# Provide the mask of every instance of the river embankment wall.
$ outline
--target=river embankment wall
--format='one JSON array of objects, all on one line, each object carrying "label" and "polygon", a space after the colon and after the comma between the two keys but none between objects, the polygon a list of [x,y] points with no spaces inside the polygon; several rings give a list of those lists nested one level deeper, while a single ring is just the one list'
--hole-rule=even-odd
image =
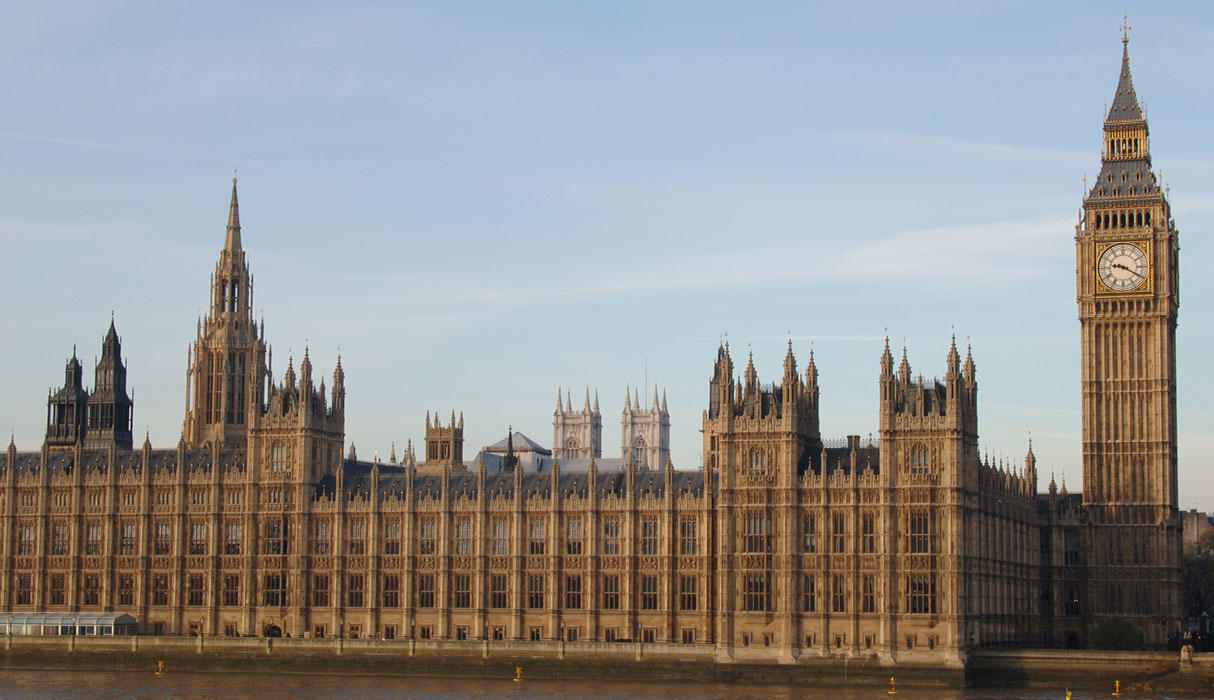
[{"label": "river embankment wall", "polygon": [[1030,687],[1111,690],[1119,680],[1123,689],[1214,696],[1214,659],[1201,654],[1182,661],[1178,653],[1041,650],[984,650],[968,655],[964,669],[943,659],[891,660],[876,655],[803,657],[783,664],[758,650],[737,649],[727,654],[713,645],[465,641],[147,637],[9,637],[0,642],[0,668],[35,670],[68,669],[160,673],[185,672],[337,674],[504,679],[521,675],[524,679],[587,680],[615,679],[760,684],[797,684],[812,687],[889,686],[892,677],[899,687]]}]

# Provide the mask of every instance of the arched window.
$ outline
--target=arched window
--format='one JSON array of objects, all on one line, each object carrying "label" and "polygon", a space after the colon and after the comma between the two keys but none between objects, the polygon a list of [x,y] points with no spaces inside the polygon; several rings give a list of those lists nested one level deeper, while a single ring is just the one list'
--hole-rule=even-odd
[{"label": "arched window", "polygon": [[643,437],[636,437],[633,443],[633,459],[637,469],[648,469],[647,458],[647,446]]},{"label": "arched window", "polygon": [[766,475],[768,471],[768,460],[766,451],[760,448],[752,448],[749,457],[749,471],[752,476],[759,476]]},{"label": "arched window", "polygon": [[277,473],[286,471],[287,465],[287,449],[285,444],[281,441],[277,441],[272,445],[271,452],[271,471]]},{"label": "arched window", "polygon": [[576,451],[578,448],[578,444],[576,438],[570,437],[565,442],[564,446],[567,451],[572,452]]},{"label": "arched window", "polygon": [[917,444],[911,447],[910,460],[910,470],[912,474],[925,475],[929,473],[930,469],[930,452],[926,446],[921,444]]}]

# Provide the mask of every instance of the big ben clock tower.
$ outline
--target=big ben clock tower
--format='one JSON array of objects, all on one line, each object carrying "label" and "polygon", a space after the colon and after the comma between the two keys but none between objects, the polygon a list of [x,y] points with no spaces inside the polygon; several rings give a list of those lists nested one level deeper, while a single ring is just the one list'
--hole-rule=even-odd
[{"label": "big ben clock tower", "polygon": [[1151,168],[1148,127],[1132,85],[1128,55],[1128,37],[1123,36],[1123,54],[1117,91],[1105,122],[1101,172],[1083,202],[1084,216],[1076,231],[1077,297],[1082,339],[1083,502],[1090,522],[1087,541],[1088,599],[1083,606],[1091,632],[1104,620],[1122,617],[1139,627],[1148,645],[1160,645],[1178,629],[1180,541],[1177,488],[1175,337],[1179,299],[1178,276],[1178,237],[1167,200]]}]

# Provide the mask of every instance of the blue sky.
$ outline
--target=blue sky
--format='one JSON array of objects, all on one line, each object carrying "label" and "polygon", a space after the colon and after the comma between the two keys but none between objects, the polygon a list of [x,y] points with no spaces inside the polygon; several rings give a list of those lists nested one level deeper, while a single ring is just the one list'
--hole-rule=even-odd
[{"label": "blue sky", "polygon": [[[20,449],[36,449],[44,431],[46,390],[58,385],[73,343],[90,367],[113,310],[129,364],[138,431],[169,447],[181,434],[186,354],[224,232],[231,170],[239,167],[243,232],[278,376],[308,342],[316,366],[329,374],[340,346],[348,387],[347,435],[363,457],[423,436],[426,410],[465,412],[468,455],[515,427],[548,445],[557,386],[599,391],[607,455],[618,455],[619,414],[626,386],[657,382],[668,391],[676,466],[699,466],[701,417],[718,339],[727,332],[739,367],[752,347],[761,381],[778,381],[789,333],[803,365],[812,341],[821,377],[824,436],[876,431],[878,361],[885,329],[924,376],[942,375],[951,332],[971,341],[978,369],[982,450],[1019,461],[1031,430],[1045,486],[1051,467],[1079,488],[1079,337],[1074,296],[1074,232],[1085,176],[1098,172],[1103,108],[1113,95],[1120,61],[1120,10],[1105,3],[821,3],[93,3],[39,2],[10,7],[0,28],[0,77],[8,107],[0,116],[0,300],[5,330],[0,339],[0,426],[12,428]],[[1214,508],[1213,376],[1205,357],[1214,341],[1212,227],[1214,8],[1204,3],[1129,3],[1134,83],[1151,119],[1153,163],[1167,181],[1181,238],[1182,301],[1178,344],[1181,505]]]}]

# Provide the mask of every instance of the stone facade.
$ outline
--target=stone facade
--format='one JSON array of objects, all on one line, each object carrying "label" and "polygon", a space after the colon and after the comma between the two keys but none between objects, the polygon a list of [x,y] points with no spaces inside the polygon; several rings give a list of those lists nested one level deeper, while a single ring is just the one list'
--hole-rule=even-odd
[{"label": "stone facade", "polygon": [[[597,396],[578,413],[557,398],[552,465],[545,472],[518,468],[512,431],[495,470],[463,462],[463,417],[426,417],[425,460],[417,462],[410,442],[403,464],[359,461],[352,445],[344,457],[345,377],[339,358],[328,388],[315,378],[308,353],[278,381],[271,374],[263,326],[251,317],[252,279],[242,246],[234,182],[226,240],[213,277],[210,308],[189,351],[184,432],[175,449],[130,448],[130,412],[116,334],[111,324],[93,396],[82,388],[80,362],[69,360],[63,390],[48,397],[47,438],[40,452],[18,452],[13,443],[0,460],[0,610],[130,612],[146,633],[516,640],[635,641],[714,645],[720,659],[841,655],[962,662],[968,650],[985,645],[1082,645],[1102,619],[1127,616],[1157,645],[1178,626],[1175,413],[1176,233],[1146,154],[1146,125],[1136,107],[1125,57],[1120,89],[1108,122],[1104,167],[1076,231],[1078,296],[1083,337],[1084,492],[1073,495],[1053,483],[1040,495],[1031,444],[1023,464],[992,463],[978,454],[977,368],[968,348],[963,360],[954,340],[944,354],[942,381],[914,377],[905,349],[897,366],[887,340],[878,360],[879,435],[829,440],[820,435],[818,371],[812,352],[802,373],[790,342],[779,382],[762,385],[752,359],[738,377],[728,345],[718,347],[702,422],[704,463],[696,470],[675,470],[669,456],[669,419],[664,395],[644,411],[634,394],[623,410],[622,469],[600,471],[601,425]],[[106,424],[90,422],[94,405],[117,407]],[[587,458],[586,469],[561,468]]]},{"label": "stone facade", "polygon": [[585,459],[602,459],[602,420],[596,391],[592,408],[588,389],[584,405],[580,411],[573,411],[570,395],[566,393],[565,404],[562,408],[559,391],[553,418],[553,440],[552,447],[553,457],[558,460]]},{"label": "stone facade", "polygon": [[669,441],[670,421],[664,393],[660,404],[657,388],[655,387],[651,406],[647,410],[641,407],[639,389],[633,397],[631,406],[627,390],[624,408],[621,415],[621,458],[634,461],[638,469],[644,471],[661,468],[670,458],[670,446]]},{"label": "stone facade", "polygon": [[1181,525],[1178,509],[1177,473],[1175,336],[1179,301],[1178,258],[1179,238],[1166,196],[1151,167],[1148,127],[1131,80],[1127,41],[1123,42],[1123,57],[1117,91],[1105,122],[1101,171],[1083,203],[1083,215],[1076,227],[1077,293],[1082,337],[1083,507],[1092,527],[1085,528],[1089,593],[1084,612],[1093,619],[1126,618],[1138,625],[1152,642],[1160,643],[1175,630],[1173,612],[1179,608]]}]

